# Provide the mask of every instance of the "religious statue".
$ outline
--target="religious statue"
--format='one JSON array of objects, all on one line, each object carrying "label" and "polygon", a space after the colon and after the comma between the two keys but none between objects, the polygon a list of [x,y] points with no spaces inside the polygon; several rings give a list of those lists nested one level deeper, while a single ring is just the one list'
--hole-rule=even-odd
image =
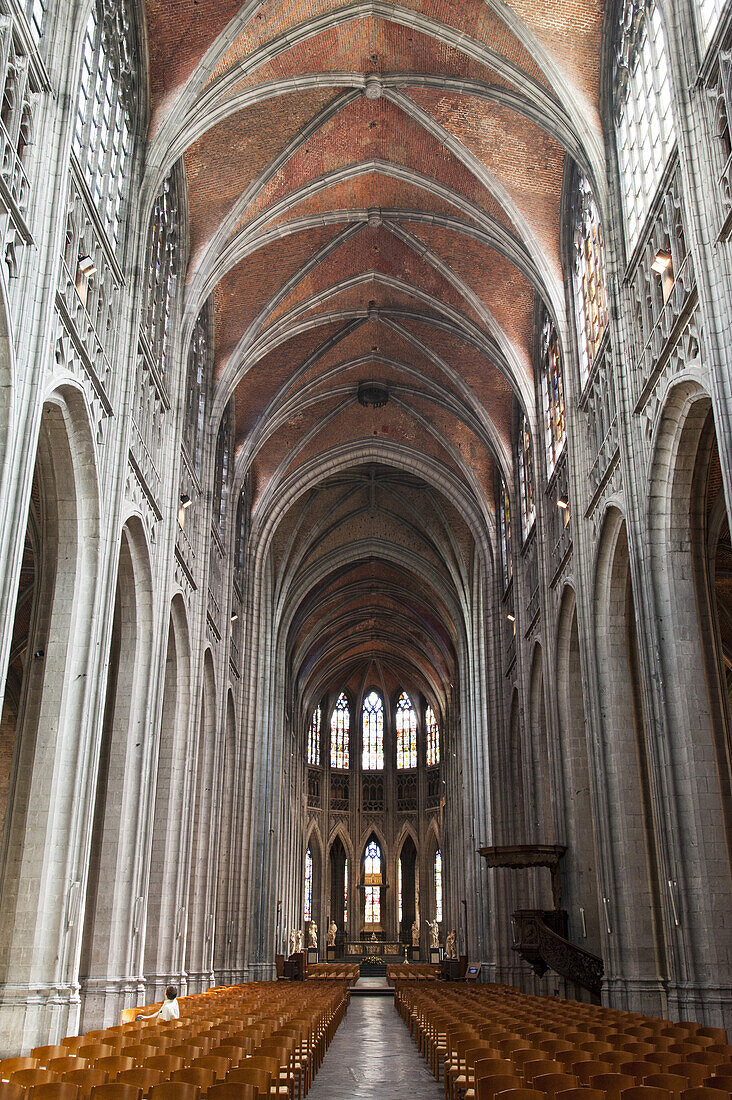
[{"label": "religious statue", "polygon": [[318,941],[317,937],[318,933],[318,928],[317,923],[312,919],[309,926],[309,947],[317,949],[318,945]]},{"label": "religious statue", "polygon": [[296,933],[296,953],[302,953],[304,950],[304,934],[301,928]]},{"label": "religious statue", "polygon": [[293,955],[296,951],[297,937],[297,933],[295,929],[292,929],[289,934],[288,947],[288,954]]},{"label": "religious statue", "polygon": [[375,932],[372,932],[371,941],[373,942],[377,942],[377,937]]},{"label": "religious statue", "polygon": [[427,924],[430,929],[430,934],[431,948],[435,949],[439,948],[439,925],[437,920],[431,922],[427,920]]},{"label": "religious statue", "polygon": [[332,919],[328,929],[327,936],[327,945],[330,947],[335,947],[336,943],[337,925]]},{"label": "religious statue", "polygon": [[419,923],[415,920],[412,925],[411,931],[412,943],[413,948],[419,947],[420,935]]},{"label": "religious statue", "polygon": [[445,951],[446,958],[451,959],[457,958],[456,947],[456,930],[454,929],[449,932],[446,938]]}]

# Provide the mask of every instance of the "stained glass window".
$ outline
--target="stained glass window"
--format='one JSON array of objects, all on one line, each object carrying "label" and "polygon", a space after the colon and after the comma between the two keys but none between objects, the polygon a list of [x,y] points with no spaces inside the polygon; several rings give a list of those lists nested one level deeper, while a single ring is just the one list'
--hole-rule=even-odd
[{"label": "stained glass window", "polygon": [[343,915],[344,925],[346,925],[348,920],[348,886],[349,864],[347,857],[344,862],[344,913]]},{"label": "stained glass window", "polygon": [[403,918],[403,899],[402,876],[402,862],[401,855],[398,862],[397,875],[398,899],[398,923],[400,926]]},{"label": "stained glass window", "polygon": [[[381,887],[377,885],[365,886],[365,924],[380,924],[380,913]],[[365,854],[364,869],[366,879],[368,883],[368,876],[381,876],[381,851],[376,841],[372,839],[367,846]]]},{"label": "stained glass window", "polygon": [[196,475],[200,479],[202,471],[202,462],[206,406],[209,375],[210,351],[208,305],[200,313],[195,325],[189,348],[184,431],[184,441]]},{"label": "stained glass window", "polygon": [[315,766],[320,766],[320,741],[321,719],[321,710],[318,706],[313,713],[308,732],[308,764]]},{"label": "stained glass window", "polygon": [[575,310],[578,335],[581,384],[585,383],[592,368],[608,320],[603,235],[598,210],[588,181],[582,175],[578,181],[576,197],[573,276],[574,281]]},{"label": "stained glass window", "polygon": [[440,746],[439,739],[440,735],[437,720],[432,707],[428,705],[426,709],[425,717],[426,733],[426,763],[428,767],[437,765],[440,761]]},{"label": "stained glass window", "polygon": [[[104,227],[114,244],[118,243],[122,209],[128,190],[134,121],[137,105],[137,84],[134,23],[129,0],[119,0],[113,10],[102,0],[95,0],[87,21],[83,45],[82,64],[73,141],[73,151],[83,174]],[[34,0],[29,12],[36,35],[42,34],[45,3]]]},{"label": "stained glass window", "polygon": [[625,210],[626,239],[629,251],[633,249],[638,239],[667,161],[674,139],[674,128],[671,104],[671,92],[662,19],[656,0],[624,0],[621,5],[614,78],[616,133],[621,191]]},{"label": "stained glass window", "polygon": [[434,876],[435,890],[435,919],[438,923],[442,921],[443,917],[443,896],[442,873],[442,860],[441,851],[438,849],[435,856]]},{"label": "stained glass window", "polygon": [[499,516],[502,558],[503,586],[505,592],[512,577],[511,517],[510,502],[505,481],[501,477],[500,488]]},{"label": "stained glass window", "polygon": [[224,408],[217,435],[214,471],[213,504],[212,517],[220,534],[223,536],[226,518],[226,513],[229,489],[232,443],[232,427],[231,402]]},{"label": "stained glass window", "polygon": [[417,723],[416,714],[409,696],[404,691],[399,695],[396,716],[397,769],[409,769],[417,767]]},{"label": "stained glass window", "polygon": [[349,742],[350,712],[346,695],[341,692],[331,717],[331,767],[341,769],[349,769]]},{"label": "stained glass window", "polygon": [[313,872],[313,862],[310,847],[308,847],[306,852],[305,861],[305,883],[304,906],[304,922],[310,922],[312,918]]},{"label": "stained glass window", "polygon": [[384,770],[384,749],[383,745],[384,715],[383,701],[377,691],[371,691],[364,701],[363,708],[363,743],[362,764],[363,770]]},{"label": "stained glass window", "polygon": [[562,370],[558,339],[554,326],[547,313],[542,327],[541,344],[541,360],[540,365],[545,424],[547,467],[547,475],[550,476],[563,449],[566,441],[565,410]]},{"label": "stained glass window", "polygon": [[178,282],[180,259],[179,197],[177,187],[175,167],[164,180],[154,204],[150,222],[142,292],[141,329],[153,359],[162,375],[166,373],[172,326],[171,321]]},{"label": "stained glass window", "polygon": [[534,523],[536,517],[533,462],[530,430],[526,415],[521,413],[517,448],[521,501],[522,534],[525,539]]}]

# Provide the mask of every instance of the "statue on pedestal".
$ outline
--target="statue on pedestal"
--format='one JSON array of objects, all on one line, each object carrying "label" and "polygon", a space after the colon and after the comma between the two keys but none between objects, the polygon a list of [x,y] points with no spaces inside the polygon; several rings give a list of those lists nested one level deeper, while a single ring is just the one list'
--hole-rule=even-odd
[{"label": "statue on pedestal", "polygon": [[415,920],[412,925],[411,931],[412,947],[419,947],[420,935],[419,923]]},{"label": "statue on pedestal", "polygon": [[297,933],[295,929],[292,929],[289,934],[288,947],[288,954],[293,955],[296,951],[297,937]]},{"label": "statue on pedestal", "polygon": [[330,947],[335,947],[336,943],[337,925],[332,919],[328,929],[327,938],[327,945]]},{"label": "statue on pedestal", "polygon": [[446,937],[445,950],[446,958],[451,959],[457,958],[456,947],[456,930],[452,929]]},{"label": "statue on pedestal", "polygon": [[431,922],[427,920],[427,924],[430,929],[430,944],[431,948],[435,949],[439,948],[439,924],[436,920]]},{"label": "statue on pedestal", "polygon": [[318,928],[317,923],[312,919],[309,926],[309,947],[317,949],[318,945],[318,941],[317,937],[318,933]]},{"label": "statue on pedestal", "polygon": [[296,953],[302,953],[304,950],[304,934],[302,929],[296,930],[296,948],[295,946]]}]

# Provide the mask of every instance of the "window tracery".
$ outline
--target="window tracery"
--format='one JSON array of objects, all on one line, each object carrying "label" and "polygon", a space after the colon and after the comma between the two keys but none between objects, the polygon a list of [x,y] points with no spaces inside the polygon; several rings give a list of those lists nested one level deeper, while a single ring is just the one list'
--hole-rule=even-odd
[{"label": "window tracery", "polygon": [[384,711],[383,702],[379,694],[375,691],[371,691],[364,701],[362,715],[363,739],[362,766],[364,770],[384,770],[384,748],[383,744],[384,722]]},{"label": "window tracery", "polygon": [[397,769],[409,769],[417,767],[417,724],[416,713],[409,697],[406,693],[402,692],[399,696],[396,713],[396,743]]},{"label": "window tracery", "polygon": [[344,926],[347,926],[348,918],[348,903],[349,899],[348,890],[349,866],[348,856],[345,858],[344,865],[344,912],[343,914]]},{"label": "window tracery", "polygon": [[305,882],[304,905],[304,921],[309,923],[312,919],[313,876],[313,861],[310,847],[308,845],[305,858]]},{"label": "window tracery", "polygon": [[724,0],[697,0],[695,5],[698,24],[703,48],[708,45],[713,35],[724,7]]},{"label": "window tracery", "polygon": [[584,177],[579,176],[576,192],[573,277],[576,321],[578,334],[581,384],[583,388],[592,369],[608,321],[603,233],[599,214],[590,185]]},{"label": "window tracery", "polygon": [[443,894],[442,871],[442,858],[440,848],[435,853],[434,874],[435,900],[435,919],[438,924],[443,920]]},{"label": "window tracery", "polygon": [[546,313],[542,327],[540,350],[540,376],[543,401],[545,425],[547,476],[550,477],[566,442],[565,401],[561,359],[557,334],[550,317]]},{"label": "window tracery", "polygon": [[331,755],[330,760],[332,768],[343,769],[348,769],[350,764],[349,757],[350,712],[347,698],[345,693],[340,693],[331,717]]},{"label": "window tracery", "polygon": [[189,349],[186,394],[186,407],[184,427],[184,441],[196,476],[201,479],[206,405],[207,399],[210,361],[209,324],[208,305],[199,314],[194,328]]},{"label": "window tracery", "polygon": [[308,764],[315,766],[320,766],[320,742],[321,720],[321,711],[320,707],[316,707],[312,716],[308,732]]},{"label": "window tracery", "polygon": [[621,10],[614,74],[614,99],[620,184],[625,211],[627,247],[631,252],[637,241],[674,141],[674,129],[671,101],[671,90],[663,25],[659,8],[655,0],[624,0]]},{"label": "window tracery", "polygon": [[511,510],[507,487],[505,481],[501,477],[500,482],[499,518],[504,593],[512,578],[512,555],[511,532]]},{"label": "window tracery", "polygon": [[249,504],[246,483],[240,491],[237,507],[235,540],[234,557],[234,578],[241,592],[243,582],[245,557],[248,534],[249,516]]},{"label": "window tracery", "polygon": [[531,435],[526,415],[522,411],[520,419],[517,447],[517,453],[521,500],[522,532],[524,540],[533,526],[536,516],[533,459],[532,452]]},{"label": "window tracery", "polygon": [[224,530],[229,488],[231,453],[231,405],[228,404],[222,416],[217,435],[214,475],[213,507],[212,520],[221,537]]},{"label": "window tracery", "polygon": [[145,273],[146,280],[143,288],[142,331],[153,359],[161,375],[165,377],[171,330],[171,317],[174,304],[180,264],[179,249],[179,201],[174,168],[165,179],[154,204],[149,231]]},{"label": "window tracery", "polygon": [[425,714],[426,738],[426,763],[428,767],[437,766],[440,761],[439,729],[435,713],[432,707],[428,704]]},{"label": "window tracery", "polygon": [[365,924],[379,924],[381,919],[380,903],[381,899],[381,885],[367,885],[377,879],[380,884],[381,876],[381,850],[375,839],[372,839],[367,846],[365,853],[364,864],[365,894]]},{"label": "window tracery", "polygon": [[26,0],[23,6],[31,30],[36,40],[39,40],[43,35],[45,27],[45,22],[47,6],[47,0]]},{"label": "window tracery", "polygon": [[[95,0],[87,21],[83,43],[82,64],[73,141],[73,151],[106,231],[115,245],[119,240],[122,210],[128,192],[138,85],[134,19],[128,0]],[[42,34],[45,3],[33,0],[28,5],[31,21],[38,35]]]}]

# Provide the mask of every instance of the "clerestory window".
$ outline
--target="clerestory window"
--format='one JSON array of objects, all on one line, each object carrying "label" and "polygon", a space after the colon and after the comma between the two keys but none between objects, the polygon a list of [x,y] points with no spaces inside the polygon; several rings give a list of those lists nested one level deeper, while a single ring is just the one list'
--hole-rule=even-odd
[{"label": "clerestory window", "polygon": [[608,314],[603,235],[598,211],[590,185],[584,177],[579,176],[576,192],[573,277],[575,311],[579,349],[580,376],[582,387],[589,377],[607,324]]}]

